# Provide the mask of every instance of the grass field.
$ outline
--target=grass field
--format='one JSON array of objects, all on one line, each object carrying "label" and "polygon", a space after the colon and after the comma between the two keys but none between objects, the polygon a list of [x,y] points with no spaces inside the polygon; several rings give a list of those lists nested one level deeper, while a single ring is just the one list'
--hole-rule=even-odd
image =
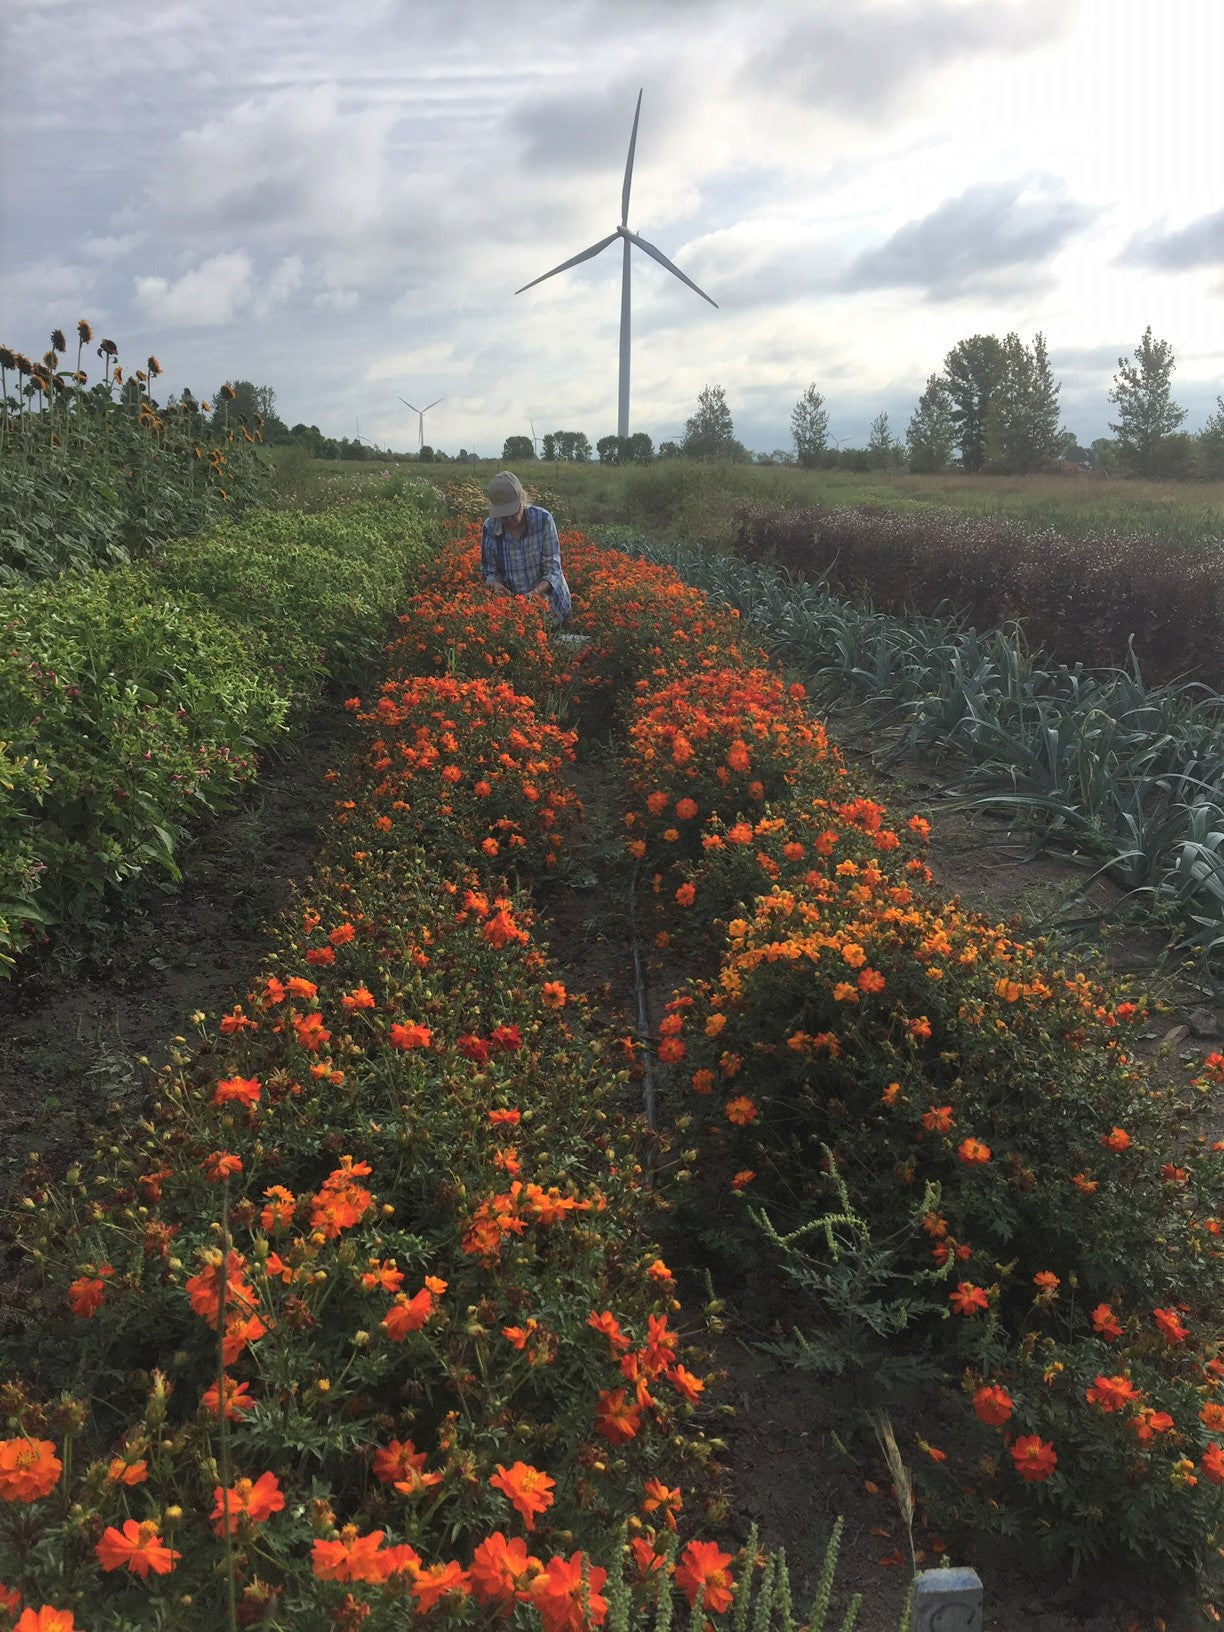
[{"label": "grass field", "polygon": [[[1012,519],[1031,531],[1053,529],[1072,537],[1101,534],[1148,535],[1189,549],[1224,536],[1224,484],[1157,483],[1088,476],[918,476],[903,472],[856,473],[670,460],[643,467],[609,468],[597,464],[527,463],[517,469],[522,479],[552,494],[564,521],[580,526],[623,525],[639,527],[650,536],[722,544],[734,537],[737,511],[743,506],[793,508],[875,505],[898,511],[933,509]],[[298,449],[278,450],[284,493],[310,504],[343,487],[365,492],[420,475],[439,484],[467,480],[483,485],[503,463],[414,465],[344,464],[303,459]]]}]

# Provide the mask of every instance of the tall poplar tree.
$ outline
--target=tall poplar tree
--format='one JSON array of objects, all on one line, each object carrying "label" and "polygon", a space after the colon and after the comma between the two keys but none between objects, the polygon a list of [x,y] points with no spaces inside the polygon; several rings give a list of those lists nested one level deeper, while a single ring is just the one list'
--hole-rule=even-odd
[{"label": "tall poplar tree", "polygon": [[791,426],[799,465],[810,467],[817,465],[827,446],[829,420],[824,405],[824,398],[812,383],[806,390],[791,412]]},{"label": "tall poplar tree", "polygon": [[990,404],[1004,376],[1004,348],[996,336],[976,335],[958,343],[947,355],[944,362],[944,377],[951,402],[951,414],[964,471],[972,473],[981,470],[986,458],[987,424]]},{"label": "tall poplar tree", "polygon": [[1002,375],[988,405],[985,448],[987,469],[1005,474],[1027,474],[1051,467],[1060,456],[1058,386],[1054,380],[1043,335],[1039,331],[1031,349],[1025,347],[1015,332],[1007,334],[1002,346]]},{"label": "tall poplar tree", "polygon": [[1186,417],[1186,410],[1171,400],[1171,377],[1176,363],[1171,346],[1166,340],[1154,340],[1150,324],[1135,351],[1133,363],[1119,357],[1119,369],[1107,398],[1118,408],[1119,422],[1110,422],[1110,429],[1115,432],[1124,469],[1131,474],[1151,478],[1162,473],[1162,442],[1173,433]]}]

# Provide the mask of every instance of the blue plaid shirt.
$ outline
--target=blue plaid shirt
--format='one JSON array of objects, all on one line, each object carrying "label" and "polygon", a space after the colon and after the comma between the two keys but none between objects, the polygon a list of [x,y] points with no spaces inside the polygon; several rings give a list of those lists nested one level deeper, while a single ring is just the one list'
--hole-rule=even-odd
[{"label": "blue plaid shirt", "polygon": [[558,533],[552,514],[540,506],[528,505],[526,509],[526,526],[522,537],[517,539],[506,529],[502,518],[488,517],[483,524],[481,550],[481,570],[486,585],[502,582],[515,594],[530,594],[542,582],[547,582],[552,611],[562,621],[569,616],[572,604],[570,591],[562,570]]}]

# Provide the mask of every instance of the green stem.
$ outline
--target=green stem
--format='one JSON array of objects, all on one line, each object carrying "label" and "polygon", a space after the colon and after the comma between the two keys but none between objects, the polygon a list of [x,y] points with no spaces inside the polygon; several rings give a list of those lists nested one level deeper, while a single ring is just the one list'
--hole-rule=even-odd
[{"label": "green stem", "polygon": [[226,1408],[225,1389],[226,1374],[224,1354],[225,1332],[225,1307],[228,1278],[228,1260],[230,1253],[230,1235],[228,1217],[229,1180],[227,1176],[222,1182],[221,1213],[222,1260],[220,1270],[218,1313],[218,1399],[222,1496],[221,1501],[225,1548],[228,1624],[230,1632],[238,1632],[236,1612],[236,1585],[232,1528],[230,1520],[229,1493],[232,1484],[228,1419]]}]

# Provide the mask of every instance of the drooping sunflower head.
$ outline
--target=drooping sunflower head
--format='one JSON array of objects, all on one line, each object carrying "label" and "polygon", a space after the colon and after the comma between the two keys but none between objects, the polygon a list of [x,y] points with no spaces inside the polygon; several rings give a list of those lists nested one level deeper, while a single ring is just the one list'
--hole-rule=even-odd
[{"label": "drooping sunflower head", "polygon": [[79,341],[83,346],[92,342],[93,332],[90,324],[84,319],[78,320],[77,329]]},{"label": "drooping sunflower head", "polygon": [[8,346],[0,346],[0,369],[10,370],[16,367],[16,355]]},{"label": "drooping sunflower head", "polygon": [[220,394],[226,401],[233,401],[236,397],[236,392],[227,382],[220,387]]},{"label": "drooping sunflower head", "polygon": [[58,328],[52,330],[51,339],[51,346],[58,353],[63,353],[67,347],[67,342],[62,330]]},{"label": "drooping sunflower head", "polygon": [[150,356],[147,361],[147,368],[150,378],[158,377],[163,371],[159,361],[155,356]]},{"label": "drooping sunflower head", "polygon": [[113,358],[117,356],[118,350],[116,343],[112,340],[108,339],[103,339],[98,346],[98,355]]}]

